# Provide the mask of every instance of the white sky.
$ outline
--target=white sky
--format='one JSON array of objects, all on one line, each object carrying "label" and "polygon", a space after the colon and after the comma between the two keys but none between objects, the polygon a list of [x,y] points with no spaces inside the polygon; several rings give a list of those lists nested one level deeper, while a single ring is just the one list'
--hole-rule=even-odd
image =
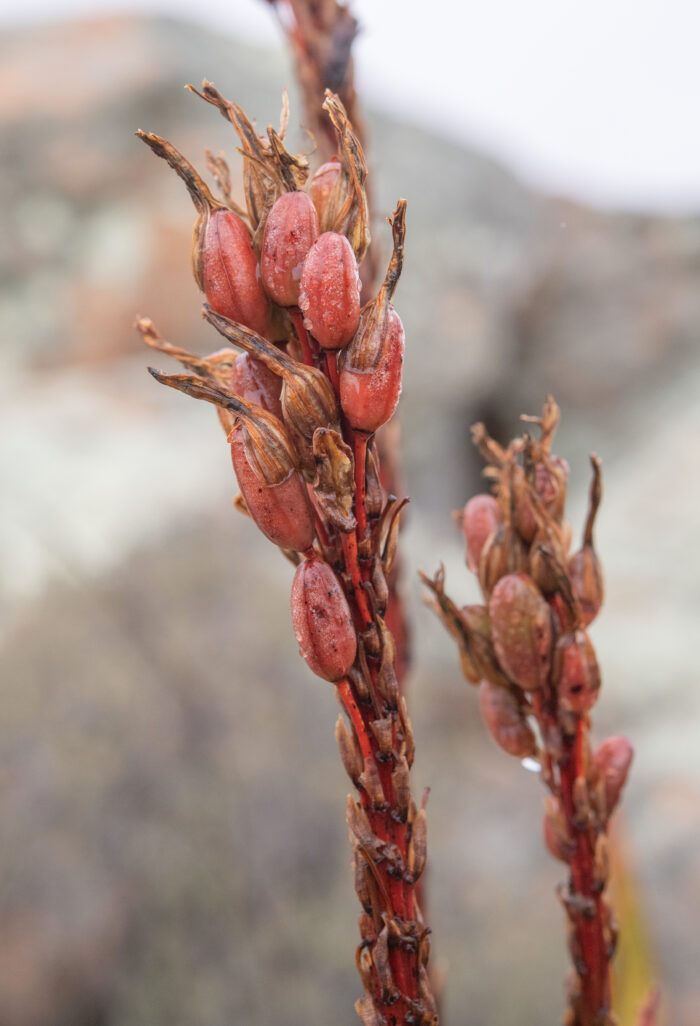
[{"label": "white sky", "polygon": [[[352,6],[365,29],[356,46],[358,89],[373,103],[432,124],[501,158],[521,175],[536,184],[609,206],[644,207],[680,211],[700,208],[700,2],[694,0],[448,0],[355,0]],[[31,0],[0,0],[0,24],[111,10],[159,11],[197,18],[260,43],[279,47],[281,38],[273,15],[260,0]]]}]

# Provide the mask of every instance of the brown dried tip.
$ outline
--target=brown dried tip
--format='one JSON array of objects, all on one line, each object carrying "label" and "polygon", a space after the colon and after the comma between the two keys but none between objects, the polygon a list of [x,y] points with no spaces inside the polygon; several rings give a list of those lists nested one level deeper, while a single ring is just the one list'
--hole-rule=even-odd
[{"label": "brown dried tip", "polygon": [[136,323],[136,327],[144,343],[150,347],[177,360],[186,368],[195,371],[197,375],[220,385],[225,388],[228,383],[236,361],[236,354],[228,350],[219,350],[204,357],[189,352],[166,341],[160,334],[152,321],[148,318],[139,318]]},{"label": "brown dried tip", "polygon": [[459,652],[462,672],[465,678],[473,684],[477,684],[481,678],[481,673],[477,670],[472,653],[466,626],[456,605],[446,593],[444,588],[445,572],[442,563],[432,579],[421,570],[418,571],[421,581],[432,593],[434,598],[425,597],[424,601],[437,615],[447,630],[457,643]]},{"label": "brown dried tip", "polygon": [[283,425],[278,418],[259,407],[212,385],[203,379],[186,375],[167,375],[149,366],[148,371],[158,382],[197,398],[231,411],[244,423],[249,441],[248,455],[259,472],[261,478],[267,485],[272,486],[282,483],[297,469],[296,457],[287,436]]},{"label": "brown dried tip", "polygon": [[560,418],[560,410],[553,396],[549,395],[544,405],[542,415],[539,417],[524,414],[519,418],[524,422],[537,424],[541,430],[539,445],[545,453],[549,453],[551,446]]},{"label": "brown dried tip", "polygon": [[339,416],[335,393],[327,377],[318,369],[298,362],[256,333],[216,313],[205,303],[202,316],[210,323],[231,343],[243,349],[283,378],[281,401],[285,422],[295,442],[299,441],[298,452],[305,475],[310,479],[314,479],[315,467],[311,449],[314,432],[319,427],[325,427],[335,430],[339,430]]},{"label": "brown dried tip", "polygon": [[284,93],[279,134],[270,128],[267,139],[258,135],[254,125],[239,106],[223,97],[211,82],[204,79],[201,92],[191,85],[186,86],[192,92],[217,108],[225,119],[231,123],[241,142],[241,151],[245,159],[244,174],[244,188],[249,219],[254,231],[254,245],[258,248],[267,215],[274,202],[282,193],[302,188],[309,174],[308,162],[303,155],[292,156],[282,145],[288,119],[288,99]]},{"label": "brown dried tip", "polygon": [[338,212],[331,230],[341,233],[347,237],[360,264],[370,245],[369,213],[365,187],[367,168],[362,147],[353,131],[345,109],[338,96],[327,89],[322,109],[327,112],[337,136],[338,152],[343,170],[334,187],[334,199],[329,201],[329,206],[337,207]]}]

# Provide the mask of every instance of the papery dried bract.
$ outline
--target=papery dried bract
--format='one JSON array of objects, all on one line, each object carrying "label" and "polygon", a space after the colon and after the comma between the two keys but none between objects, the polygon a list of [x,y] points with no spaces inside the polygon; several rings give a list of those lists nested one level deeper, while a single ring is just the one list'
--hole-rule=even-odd
[{"label": "papery dried bract", "polygon": [[323,106],[330,118],[337,135],[339,156],[342,170],[327,201],[329,207],[333,204],[338,211],[332,224],[328,224],[329,229],[345,235],[353,248],[358,264],[362,261],[370,244],[369,213],[365,185],[367,170],[363,152],[359,142],[353,132],[345,110],[337,95],[327,90]]},{"label": "papery dried bract", "polygon": [[312,441],[315,430],[319,427],[325,427],[335,430],[339,428],[337,400],[330,382],[320,370],[298,362],[282,352],[265,339],[253,332],[220,316],[205,306],[203,310],[204,317],[231,343],[242,348],[283,378],[281,401],[284,420],[292,438],[305,474],[313,480],[315,468],[312,452]]},{"label": "papery dried bract", "polygon": [[253,229],[253,246],[258,251],[268,214],[274,203],[284,192],[302,189],[308,175],[308,162],[304,156],[290,154],[282,144],[288,111],[285,93],[279,133],[268,127],[268,138],[258,134],[254,125],[239,106],[223,97],[211,82],[203,80],[201,92],[190,85],[188,89],[217,108],[225,119],[229,121],[239,137],[244,158],[244,188],[249,219]]},{"label": "papery dried bract", "polygon": [[313,483],[314,494],[320,507],[329,523],[340,531],[349,532],[356,528],[356,519],[352,511],[355,488],[353,452],[338,432],[323,428],[317,428],[313,437],[313,452],[316,469],[316,476]]},{"label": "papery dried bract", "polygon": [[248,512],[264,534],[281,547],[303,551],[312,545],[315,533],[313,515],[303,482],[297,471],[297,462],[283,425],[276,416],[238,396],[232,395],[200,378],[186,375],[165,375],[149,367],[150,373],[161,383],[229,411],[242,421],[241,427],[235,430],[231,438],[231,453],[239,484]]}]

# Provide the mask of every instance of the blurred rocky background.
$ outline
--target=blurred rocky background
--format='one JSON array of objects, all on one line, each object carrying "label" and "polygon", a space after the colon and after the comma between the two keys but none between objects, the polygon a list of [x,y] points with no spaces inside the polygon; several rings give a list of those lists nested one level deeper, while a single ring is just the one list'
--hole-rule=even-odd
[{"label": "blurred rocky background", "polygon": [[[0,361],[0,510],[0,822],[0,1023],[4,1026],[292,1026],[353,1023],[355,915],[343,813],[347,785],[333,742],[334,696],[298,660],[287,609],[291,569],[231,506],[235,485],[214,413],[152,383],[132,323],[146,313],[171,340],[206,351],[220,343],[204,330],[188,262],[193,209],[181,183],[132,136],[136,127],[159,132],[200,163],[204,145],[234,155],[234,140],[222,119],[181,87],[206,75],[264,125],[277,120],[281,86],[294,84],[288,59],[177,21],[128,18],[12,30],[0,37]],[[572,516],[581,525],[591,449],[603,456],[606,492],[597,538],[607,574],[608,601],[593,633],[605,675],[596,733],[625,732],[638,751],[619,829],[626,870],[665,996],[668,1024],[691,1026],[700,1021],[697,918],[700,901],[700,763],[697,653],[700,555],[697,542],[700,355],[700,219],[613,215],[533,192],[486,157],[368,111],[377,211],[389,213],[398,194],[408,197],[408,263],[396,300],[409,335],[402,419],[407,490],[412,499],[404,546],[405,584],[416,620],[411,700],[419,750],[416,784],[431,784],[429,910],[448,1026],[517,1026],[558,1021],[565,961],[554,887],[564,872],[541,852],[539,781],[490,745],[447,639],[420,603],[415,569],[446,561],[450,589],[465,601],[474,595],[450,513],[480,485],[467,427],[481,417],[505,440],[552,390],[564,411],[557,450],[571,462]],[[376,234],[387,253],[388,229],[379,221]]]}]

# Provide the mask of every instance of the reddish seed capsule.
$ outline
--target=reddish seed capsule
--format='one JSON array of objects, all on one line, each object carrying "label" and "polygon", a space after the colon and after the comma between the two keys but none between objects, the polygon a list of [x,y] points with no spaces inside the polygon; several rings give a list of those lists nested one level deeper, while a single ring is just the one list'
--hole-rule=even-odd
[{"label": "reddish seed capsule", "polygon": [[305,193],[297,191],[282,194],[270,209],[263,235],[260,262],[263,285],[268,295],[281,306],[294,306],[298,304],[303,262],[319,234],[317,214],[311,198]]},{"label": "reddish seed capsule", "polygon": [[560,704],[563,708],[578,713],[583,713],[589,710],[597,699],[601,683],[599,670],[594,649],[585,631],[579,629],[562,637],[557,644],[554,657],[553,679],[556,686]]},{"label": "reddish seed capsule", "polygon": [[261,362],[245,352],[236,357],[231,376],[231,390],[245,399],[282,419],[282,408],[280,399],[282,384],[282,379]]},{"label": "reddish seed capsule", "polygon": [[364,306],[361,314],[358,330],[343,354],[340,372],[340,393],[341,407],[351,425],[357,430],[372,433],[389,420],[395,411],[400,394],[405,342],[403,325],[390,303],[402,270],[405,233],[405,200],[399,200],[392,219],[393,251],[385,279],[376,298]]},{"label": "reddish seed capsule", "polygon": [[292,620],[301,655],[315,674],[334,683],[346,676],[355,661],[357,643],[355,630],[347,601],[339,581],[330,566],[316,558],[303,561],[297,568],[294,578],[291,597]]},{"label": "reddish seed capsule", "polygon": [[208,303],[216,312],[261,334],[265,334],[269,313],[269,302],[263,290],[257,261],[248,230],[243,222],[233,211],[217,209],[210,214],[201,238],[198,256],[199,274]]},{"label": "reddish seed capsule", "polygon": [[546,685],[551,663],[552,631],[551,614],[548,604],[531,579],[526,574],[508,574],[500,579],[495,586],[489,602],[489,611],[495,651],[502,668],[511,679],[525,690],[536,690]]},{"label": "reddish seed capsule", "polygon": [[500,747],[513,756],[524,758],[533,754],[536,749],[536,743],[534,735],[513,692],[507,687],[484,680],[479,687],[479,703],[482,716],[491,734]]},{"label": "reddish seed capsule", "polygon": [[[364,369],[359,361],[349,355],[355,339],[347,349],[348,356],[340,373],[340,396],[341,406],[350,424],[357,430],[373,433],[394,415],[400,396],[405,344],[404,330],[400,319],[392,307],[388,312],[385,330],[378,340],[378,358],[375,366]],[[361,325],[356,340],[362,329]]]},{"label": "reddish seed capsule", "polygon": [[607,817],[611,814],[618,803],[622,790],[625,785],[634,753],[633,747],[627,738],[623,736],[611,736],[601,743],[594,753],[593,759],[595,767],[604,780]]},{"label": "reddish seed capsule", "polygon": [[571,557],[568,564],[568,572],[571,582],[573,592],[580,606],[583,625],[587,626],[594,620],[602,605],[604,597],[604,586],[602,570],[599,560],[591,544],[585,546]]},{"label": "reddish seed capsule", "polygon": [[345,191],[342,187],[341,178],[341,163],[336,157],[320,166],[310,179],[308,186],[308,192],[316,209],[321,232],[333,231],[337,217],[345,197]]},{"label": "reddish seed capsule", "polygon": [[487,539],[497,527],[499,522],[499,509],[497,501],[491,494],[480,494],[471,498],[464,507],[463,522],[463,528],[466,544],[466,560],[468,568],[472,573],[477,573],[482,552]]},{"label": "reddish seed capsule", "polygon": [[269,485],[257,474],[250,461],[246,449],[244,428],[237,428],[231,438],[231,456],[238,483],[249,513],[261,531],[273,542],[281,547],[304,551],[312,545],[315,532],[313,514],[305,486],[299,473],[293,470],[286,479],[279,484]]},{"label": "reddish seed capsule", "polygon": [[351,245],[345,237],[335,232],[326,232],[320,236],[311,248],[303,264],[299,304],[304,316],[304,325],[325,349],[341,349],[352,339],[358,327],[360,314],[360,280],[356,260]]},{"label": "reddish seed capsule", "polygon": [[138,131],[137,135],[147,144],[156,155],[167,161],[185,183],[198,213],[193,233],[192,265],[195,278],[212,308],[228,318],[261,333],[265,332],[269,311],[269,303],[262,289],[258,267],[248,230],[240,218],[213,195],[197,171],[171,143],[156,135]]}]

